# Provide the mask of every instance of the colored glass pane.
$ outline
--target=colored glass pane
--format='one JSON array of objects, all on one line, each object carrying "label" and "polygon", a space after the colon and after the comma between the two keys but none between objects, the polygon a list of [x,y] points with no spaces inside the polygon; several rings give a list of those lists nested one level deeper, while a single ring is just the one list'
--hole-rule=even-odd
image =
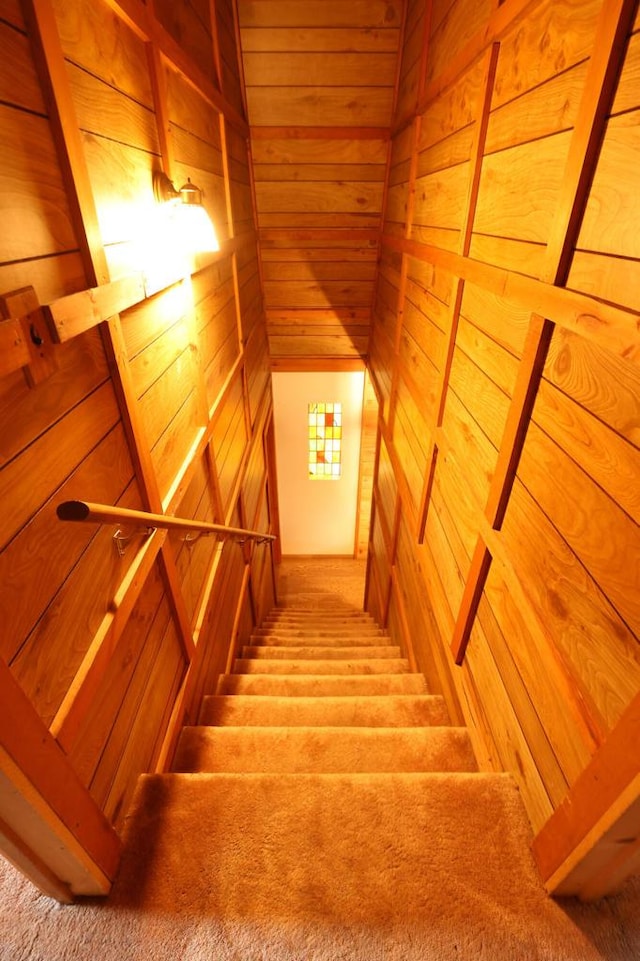
[{"label": "colored glass pane", "polygon": [[342,435],[341,422],[341,402],[316,402],[308,405],[308,457],[309,477],[316,479],[339,479],[341,475],[341,439]]}]

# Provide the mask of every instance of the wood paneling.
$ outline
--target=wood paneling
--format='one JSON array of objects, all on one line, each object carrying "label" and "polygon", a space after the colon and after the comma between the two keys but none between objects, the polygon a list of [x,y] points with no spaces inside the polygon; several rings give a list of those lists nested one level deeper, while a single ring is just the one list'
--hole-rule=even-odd
[{"label": "wood paneling", "polygon": [[[592,896],[623,877],[622,854],[613,854],[623,823],[629,837],[638,836],[637,793],[602,812],[597,799],[576,829],[571,823],[572,798],[583,804],[587,772],[617,755],[618,734],[640,690],[637,562],[638,383],[633,311],[637,306],[637,211],[638,26],[633,3],[580,0],[494,6],[465,0],[434,4],[409,2],[401,72],[409,87],[400,93],[384,222],[383,251],[372,316],[370,366],[382,406],[380,454],[375,482],[376,512],[368,605],[379,614],[390,568],[395,570],[389,627],[403,644],[407,633],[432,640],[413,644],[420,670],[435,671],[445,689],[448,676],[467,720],[477,755],[487,768],[509,770],[519,784],[534,830],[541,833],[535,851],[550,889]],[[612,309],[631,338],[626,347],[592,336],[589,329],[614,330],[607,322],[567,324],[551,305],[552,296],[585,319]],[[561,861],[550,849],[564,830]],[[452,641],[461,668],[451,668],[449,647]],[[386,506],[394,488],[399,499],[391,514]],[[416,32],[424,30],[421,62]],[[533,290],[549,292],[544,305]]]},{"label": "wood paneling", "polygon": [[[290,337],[276,324],[269,327],[271,354],[278,359],[308,356],[333,358],[365,356],[368,346],[366,331],[356,337],[341,315],[344,310],[369,309],[373,298],[373,276],[360,264],[364,251],[355,236],[344,235],[347,228],[379,227],[382,209],[387,155],[386,131],[391,121],[403,4],[351,4],[348,10],[333,2],[321,6],[305,0],[298,4],[277,3],[266,6],[242,1],[239,8],[249,119],[251,126],[258,222],[263,232],[282,227],[308,227],[310,243],[303,249],[291,238],[281,258],[263,244],[265,305],[269,313],[290,309],[296,313],[296,331]],[[333,330],[317,331],[314,313],[319,309],[327,311]]]},{"label": "wood paneling", "polygon": [[[63,342],[50,346],[55,362],[38,383],[15,364],[3,367],[0,389],[0,485],[7,507],[0,533],[0,610],[6,622],[0,653],[9,666],[2,674],[0,702],[11,705],[18,689],[37,743],[53,745],[40,789],[57,806],[59,790],[51,780],[69,765],[75,814],[64,811],[69,825],[44,825],[21,839],[20,864],[49,893],[68,900],[71,893],[106,893],[115,871],[118,841],[107,825],[121,826],[137,776],[167,762],[185,712],[224,668],[236,623],[247,637],[255,625],[254,596],[263,615],[274,599],[271,545],[264,545],[253,568],[234,543],[221,552],[214,537],[193,541],[125,529],[124,554],[118,554],[110,526],[62,525],[54,512],[60,500],[87,499],[125,507],[163,509],[194,519],[240,522],[244,505],[266,527],[268,468],[259,455],[270,408],[268,343],[261,299],[241,88],[232,3],[215,2],[216,24],[209,23],[213,3],[120,6],[116,4],[45,2],[4,5],[0,27],[0,123],[6,148],[1,187],[5,228],[0,246],[0,295],[31,284],[36,304],[71,295],[48,311]],[[221,239],[245,235],[215,256],[184,257],[158,229],[151,173],[162,168],[179,184],[189,176],[202,187]],[[30,756],[11,753],[31,778],[44,754],[27,739]],[[110,266],[133,297],[118,297],[109,285]],[[3,724],[2,752],[10,730],[23,723],[17,715]],[[218,64],[222,93],[206,76]]]}]

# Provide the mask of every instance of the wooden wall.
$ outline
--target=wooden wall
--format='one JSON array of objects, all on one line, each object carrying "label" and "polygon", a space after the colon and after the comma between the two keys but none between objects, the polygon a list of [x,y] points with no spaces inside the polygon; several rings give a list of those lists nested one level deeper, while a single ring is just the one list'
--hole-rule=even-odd
[{"label": "wooden wall", "polygon": [[640,24],[636,4],[617,0],[542,0],[535,2],[477,0],[409,1],[369,360],[382,415],[370,547],[368,604],[446,695],[453,718],[467,720],[482,767],[514,773],[535,832],[534,854],[550,891],[594,897],[613,889],[640,861],[640,672],[640,546],[638,501],[640,394],[638,199],[640,195],[638,155]]},{"label": "wooden wall", "polygon": [[[0,0],[0,118],[4,148],[0,182],[4,224],[0,244],[0,490],[4,507],[0,530],[0,612],[3,622],[0,668],[0,834],[3,850],[46,891],[60,898],[107,891],[117,863],[119,827],[139,773],[166,766],[182,719],[196,719],[200,697],[225,667],[230,653],[274,602],[274,587],[270,545],[248,548],[206,536],[187,543],[181,535],[133,530],[122,557],[115,548],[112,526],[62,524],[55,515],[59,502],[80,499],[269,531],[272,526],[267,457],[262,443],[271,419],[268,346],[262,304],[234,8],[231,0],[190,4],[51,0]],[[189,177],[201,187],[221,243],[220,253],[191,256],[169,245],[153,195],[152,174],[163,169],[178,186]]]},{"label": "wooden wall", "polygon": [[357,359],[366,357],[386,175],[389,130],[395,91],[397,56],[403,8],[402,0],[359,0],[347,3],[310,0],[259,2],[240,0],[238,4],[255,181],[255,192],[270,347],[274,363],[284,369],[299,369],[313,360]]}]

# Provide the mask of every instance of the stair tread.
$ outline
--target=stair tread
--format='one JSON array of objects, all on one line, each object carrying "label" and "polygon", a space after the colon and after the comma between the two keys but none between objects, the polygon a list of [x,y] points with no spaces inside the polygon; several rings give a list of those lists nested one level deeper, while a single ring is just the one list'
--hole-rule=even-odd
[{"label": "stair tread", "polygon": [[262,772],[303,773],[445,771],[473,771],[477,769],[468,733],[465,728],[443,727],[373,728],[363,727],[221,727],[196,726],[183,728],[173,766],[175,772]]},{"label": "stair tread", "polygon": [[[529,956],[544,932],[544,956],[551,961],[591,954],[589,943],[549,898],[536,875],[529,848],[531,833],[515,783],[508,775],[483,773],[245,774],[167,774],[142,777],[125,828],[124,856],[113,895],[116,905],[147,905],[154,915],[167,919],[167,933],[177,925],[180,944],[197,948],[208,943],[197,919],[243,956],[281,957],[276,949],[286,936],[287,957],[419,958],[488,957],[504,960]],[[328,954],[315,948],[328,944]]]},{"label": "stair tread", "polygon": [[281,659],[307,659],[311,660],[326,659],[352,659],[364,656],[368,659],[388,658],[397,659],[401,657],[401,650],[398,646],[385,645],[369,646],[365,653],[360,646],[350,646],[346,647],[317,645],[319,646],[282,647],[269,645],[246,646],[242,647],[242,658]]},{"label": "stair tread", "polygon": [[449,724],[448,712],[443,698],[438,695],[351,695],[322,697],[251,695],[234,694],[230,695],[210,695],[203,699],[200,717],[200,724],[224,725],[305,726],[346,726],[404,727],[430,725],[439,726]]},{"label": "stair tread", "polygon": [[401,659],[383,658],[379,659],[355,658],[346,661],[321,659],[313,660],[279,659],[249,659],[237,658],[234,663],[234,673],[309,674],[351,674],[400,673],[409,672],[409,664],[407,659]]},{"label": "stair tread", "polygon": [[294,696],[302,695],[319,697],[323,696],[357,694],[364,696],[379,694],[395,694],[402,697],[406,694],[428,693],[424,675],[409,673],[396,674],[362,675],[307,675],[291,676],[287,675],[233,674],[222,675],[219,679],[217,693]]}]

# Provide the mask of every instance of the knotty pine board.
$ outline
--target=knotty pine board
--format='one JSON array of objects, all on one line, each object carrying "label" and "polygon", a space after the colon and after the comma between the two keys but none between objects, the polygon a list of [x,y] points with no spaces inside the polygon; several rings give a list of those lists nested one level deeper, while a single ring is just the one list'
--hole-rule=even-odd
[{"label": "knotty pine board", "polygon": [[245,80],[248,88],[260,86],[267,77],[271,86],[312,87],[364,87],[393,86],[395,80],[396,52],[378,53],[369,51],[365,53],[324,51],[319,53],[312,52],[278,51],[252,52],[245,51],[243,57]]},{"label": "knotty pine board", "polygon": [[44,116],[47,112],[38,77],[32,58],[30,44],[28,38],[0,21],[0,96],[2,101]]},{"label": "knotty pine board", "polygon": [[305,168],[320,168],[329,172],[333,169],[348,171],[361,168],[374,171],[383,179],[387,156],[387,140],[372,135],[366,138],[350,139],[346,136],[342,137],[336,132],[329,138],[311,137],[312,130],[307,137],[302,129],[297,137],[257,136],[260,131],[255,131],[251,146],[255,180],[272,179],[268,175],[272,169],[280,180],[288,172],[304,172]]},{"label": "knotty pine board", "polygon": [[472,37],[479,31],[494,8],[490,0],[478,0],[474,3],[452,3],[440,22],[432,21],[429,42],[429,54],[426,73],[427,84],[431,82],[441,72]]},{"label": "knotty pine board", "polygon": [[312,27],[390,29],[399,27],[402,20],[402,0],[354,0],[347,6],[340,0],[326,0],[320,5],[311,0],[305,0],[301,3],[296,0],[274,0],[266,6],[258,0],[239,0],[239,14],[241,28],[268,28],[275,24],[286,28]]},{"label": "knotty pine board", "polygon": [[580,406],[591,413],[636,448],[640,448],[640,370],[620,357],[569,331],[557,329],[553,336],[544,372],[546,378]]},{"label": "knotty pine board", "polygon": [[521,610],[498,564],[494,563],[489,573],[480,612],[483,620],[487,609],[497,624],[491,646],[524,730],[532,730],[528,739],[538,767],[555,806],[561,801],[568,788],[590,760],[590,747],[575,716],[578,710],[570,672],[556,653],[553,639],[542,623],[533,627],[528,610]]},{"label": "knotty pine board", "polygon": [[612,727],[640,685],[640,666],[636,658],[637,641],[609,603],[599,587],[522,485],[515,483],[502,530],[502,536],[514,570],[553,637],[559,653],[570,667],[574,684],[588,704],[592,704],[595,718],[605,732]]},{"label": "knotty pine board", "polygon": [[493,742],[497,748],[502,768],[511,771],[523,794],[527,799],[527,811],[534,830],[539,829],[552,813],[553,807],[525,737],[518,723],[513,704],[496,665],[490,648],[480,623],[476,619],[466,666],[472,676],[485,704],[491,703],[491,710],[485,716]]},{"label": "knotty pine board", "polygon": [[[533,421],[530,425],[517,475],[549,519],[599,586],[630,630],[637,636],[640,632],[640,601],[636,590],[640,552],[640,529],[637,522],[621,509],[599,484],[580,468],[572,458],[538,426],[537,408],[534,408]],[[627,464],[628,476],[637,477],[638,451],[634,451]],[[612,471],[616,470],[615,453],[612,449],[611,456],[605,451]],[[561,437],[575,454],[570,436]],[[635,674],[640,681],[640,656],[638,656]],[[592,452],[597,456],[595,437]],[[621,475],[625,464],[620,464]]]},{"label": "knotty pine board", "polygon": [[72,90],[75,109],[79,125],[85,132],[99,132],[101,136],[114,140],[153,154],[159,154],[160,150],[155,115],[152,108],[117,90],[104,81],[93,76],[83,68],[68,63],[67,67]]},{"label": "knotty pine board", "polygon": [[57,157],[48,119],[1,104],[0,109],[0,138],[3,144],[3,163],[0,172],[0,191],[8,200],[3,212],[3,229],[0,238],[0,262],[34,259],[78,249],[62,178],[57,165]]},{"label": "knotty pine board", "polygon": [[[113,530],[106,526],[99,528],[70,574],[62,584],[44,615],[33,629],[11,664],[12,670],[47,726],[51,723],[66,694],[102,620],[109,611],[115,594],[133,559],[133,552],[121,559],[113,545]],[[137,509],[142,507],[137,485],[131,483],[120,499],[121,507]]]},{"label": "knotty pine board", "polygon": [[[216,539],[212,537],[199,537],[188,543],[183,532],[176,532],[170,535],[173,545],[182,593],[191,625],[194,625],[197,608],[216,546]],[[205,459],[201,458],[198,462],[194,475],[177,509],[179,516],[211,523],[216,522],[211,491],[211,480]]]},{"label": "knotty pine board", "polygon": [[213,423],[212,444],[224,508],[226,513],[230,506],[230,498],[233,491],[247,443],[244,415],[244,402],[241,378],[236,376],[230,384],[214,414]]},{"label": "knotty pine board", "polygon": [[107,379],[108,370],[103,348],[97,331],[90,331],[60,347],[57,351],[58,369],[34,390],[28,387],[22,371],[18,371],[0,379],[0,417],[3,427],[0,437],[0,467],[25,451],[30,444],[53,424],[65,416]]},{"label": "knotty pine board", "polygon": [[547,82],[590,56],[594,44],[597,19],[601,6],[600,0],[544,0],[532,9],[529,17],[518,20],[502,40],[492,104],[492,110]]},{"label": "knotty pine board", "polygon": [[404,29],[405,44],[401,53],[396,111],[396,117],[401,118],[409,116],[415,111],[421,92],[423,81],[425,51],[423,44],[424,39],[426,11],[422,3],[409,3],[407,5]]},{"label": "knotty pine board", "polygon": [[62,0],[53,0],[58,31],[65,56],[70,63],[77,65],[135,101],[151,109],[153,105],[153,97],[143,42],[103,0],[74,0],[73,4]]},{"label": "knotty pine board", "polygon": [[[91,704],[85,724],[73,739],[65,741],[66,749],[75,769],[85,785],[89,785],[101,763],[103,753],[112,731],[114,717],[118,714],[140,659],[144,653],[147,637],[162,601],[162,583],[157,564],[151,570],[127,628],[122,634],[104,676],[104,680]],[[108,771],[112,773],[112,766],[107,759],[103,766],[102,777]]]},{"label": "knotty pine board", "polygon": [[[139,774],[153,769],[159,739],[164,735],[168,719],[167,709],[175,700],[184,670],[181,651],[174,622],[170,620],[164,633],[154,637],[155,621],[152,630],[152,635],[148,640],[149,658],[138,663],[138,677],[134,676],[128,699],[119,714],[103,759],[105,767],[104,773],[99,769],[91,786],[91,793],[103,803],[105,813],[118,828],[122,825]],[[117,766],[113,774],[117,756]]]},{"label": "knotty pine board", "polygon": [[248,114],[250,123],[256,126],[336,126],[387,127],[390,123],[393,98],[393,88],[340,87],[328,88],[321,87],[295,88],[276,86],[272,87],[255,87],[247,89]]},{"label": "knotty pine board", "polygon": [[[132,479],[132,467],[121,425],[116,425],[94,448],[86,453],[84,459],[74,471],[7,545],[0,555],[0,570],[2,577],[2,588],[0,592],[0,611],[6,624],[0,650],[6,661],[10,663],[20,650],[21,646],[91,544],[96,530],[89,525],[62,525],[55,515],[55,505],[65,500],[82,499],[90,493],[104,503],[118,503]],[[26,579],[39,587],[35,597],[20,588]]]},{"label": "knotty pine board", "polygon": [[270,391],[270,376],[271,370],[268,351],[268,335],[263,325],[256,325],[245,347],[244,356],[245,369],[247,374],[247,383],[249,407],[251,422],[255,422],[261,400],[266,391]]},{"label": "knotty pine board", "polygon": [[218,0],[213,8],[216,20],[212,26],[217,34],[219,59],[220,61],[222,90],[226,99],[242,116],[244,113],[244,105],[242,87],[240,76],[239,55],[236,42],[235,11],[233,0]]},{"label": "knotty pine board", "polygon": [[[107,382],[91,393],[85,401],[71,410],[67,416],[52,426],[48,432],[37,437],[20,456],[5,466],[0,477],[0,492],[5,503],[15,503],[15,509],[5,513],[0,524],[0,542],[4,548],[10,538],[14,536],[48,497],[80,464],[88,452],[120,420],[112,385]],[[15,502],[15,492],[20,489],[19,503]],[[20,481],[27,477],[31,480],[27,486]]]},{"label": "knotty pine board", "polygon": [[171,0],[154,0],[154,13],[158,20],[188,56],[206,76],[212,76],[214,65],[212,30],[210,18],[211,5],[205,0],[194,0],[187,4],[177,4]]}]

